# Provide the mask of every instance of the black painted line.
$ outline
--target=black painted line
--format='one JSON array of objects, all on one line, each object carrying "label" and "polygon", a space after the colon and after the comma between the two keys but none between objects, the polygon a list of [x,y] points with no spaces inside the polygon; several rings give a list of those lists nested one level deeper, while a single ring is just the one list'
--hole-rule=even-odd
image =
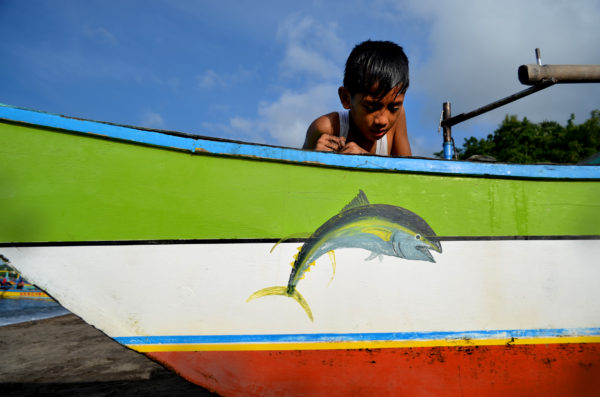
[{"label": "black painted line", "polygon": [[[38,242],[6,242],[0,243],[0,248],[5,247],[52,247],[85,246],[102,246],[169,245],[214,244],[274,244],[280,241],[279,239],[267,238],[260,239],[256,238],[254,239],[172,239],[150,240],[123,240],[101,241],[60,241]],[[526,240],[528,241],[561,240],[600,240],[600,235],[554,235],[542,236],[538,235],[524,236],[517,235],[515,236],[436,236],[437,240],[442,241],[516,241]],[[304,243],[307,239],[294,238],[282,241],[288,243]]]}]

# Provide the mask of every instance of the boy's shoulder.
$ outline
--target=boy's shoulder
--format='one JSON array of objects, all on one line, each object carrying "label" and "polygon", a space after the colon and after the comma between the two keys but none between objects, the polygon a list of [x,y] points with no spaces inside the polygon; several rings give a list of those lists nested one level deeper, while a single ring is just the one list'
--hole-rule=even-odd
[{"label": "boy's shoulder", "polygon": [[312,122],[308,128],[303,147],[305,149],[315,149],[320,136],[324,134],[339,136],[340,130],[340,123],[339,114],[335,111],[330,113],[326,114],[319,117]]},{"label": "boy's shoulder", "polygon": [[340,128],[340,118],[338,112],[332,112],[321,116],[314,120],[309,127],[309,132],[311,131],[328,134],[332,135],[339,136]]}]

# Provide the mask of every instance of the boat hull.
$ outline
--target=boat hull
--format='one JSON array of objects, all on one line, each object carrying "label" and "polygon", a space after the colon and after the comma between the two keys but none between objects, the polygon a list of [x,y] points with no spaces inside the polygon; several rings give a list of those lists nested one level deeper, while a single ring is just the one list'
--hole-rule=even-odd
[{"label": "boat hull", "polygon": [[326,395],[344,396],[351,395],[462,396],[522,396],[529,395],[559,396],[572,395],[587,396],[596,395],[600,386],[600,345],[586,344],[470,346],[369,349],[221,352],[157,352],[148,354],[152,359],[167,363],[188,379],[202,379],[202,385],[221,394],[254,396],[265,395],[296,395],[303,396]]},{"label": "boat hull", "polygon": [[[71,119],[0,106],[0,169],[4,170],[0,200],[0,253],[29,280],[52,295],[59,303],[122,344],[164,364],[191,381],[224,395],[333,395],[366,394],[453,395],[600,394],[598,344],[600,340],[600,270],[596,260],[600,255],[600,167],[520,166],[366,156],[345,156],[210,140]],[[296,262],[296,258],[317,252],[313,264]],[[292,266],[305,277],[290,279]],[[317,229],[321,239],[310,238]]]},{"label": "boat hull", "polygon": [[[124,345],[162,363],[193,382],[224,395],[297,395],[367,393],[426,395],[446,390],[445,395],[510,395],[535,390],[548,395],[564,395],[565,390],[600,390],[598,371],[600,332],[595,321],[600,313],[600,293],[596,287],[600,269],[584,258],[600,255],[600,245],[593,239],[545,239],[531,240],[480,240],[442,241],[443,253],[436,255],[436,263],[389,258],[365,262],[367,251],[356,249],[337,250],[335,275],[329,257],[322,257],[298,287],[310,305],[314,318],[312,322],[293,299],[276,296],[246,301],[255,290],[285,282],[291,268],[280,263],[291,260],[301,243],[281,243],[271,252],[274,243],[146,243],[45,246],[3,248],[3,252],[26,274],[35,275],[42,288],[52,288],[56,299],[75,313],[85,313],[85,318]],[[334,381],[343,373],[343,387]]]},{"label": "boat hull", "polygon": [[42,291],[35,290],[29,291],[25,291],[14,288],[4,290],[0,290],[0,298],[15,299],[28,299],[45,300],[49,300],[51,299],[47,294]]}]

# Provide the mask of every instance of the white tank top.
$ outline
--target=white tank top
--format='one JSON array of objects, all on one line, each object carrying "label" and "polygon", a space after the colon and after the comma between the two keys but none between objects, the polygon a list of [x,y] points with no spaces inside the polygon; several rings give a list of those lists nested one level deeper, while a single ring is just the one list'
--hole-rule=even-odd
[{"label": "white tank top", "polygon": [[[338,111],[339,118],[340,122],[340,132],[339,136],[342,137],[347,138],[349,130],[350,125],[349,118],[349,110],[345,110],[341,111]],[[376,154],[386,156],[388,155],[387,134],[376,142]]]}]

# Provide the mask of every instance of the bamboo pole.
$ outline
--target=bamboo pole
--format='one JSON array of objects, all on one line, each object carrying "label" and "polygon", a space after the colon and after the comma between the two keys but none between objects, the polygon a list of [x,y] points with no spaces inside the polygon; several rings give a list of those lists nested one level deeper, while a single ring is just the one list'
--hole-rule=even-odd
[{"label": "bamboo pole", "polygon": [[600,82],[600,65],[546,65],[528,64],[519,66],[518,73],[519,80],[522,84],[531,85],[535,85],[543,80],[550,79],[555,79],[557,83],[596,83]]}]

